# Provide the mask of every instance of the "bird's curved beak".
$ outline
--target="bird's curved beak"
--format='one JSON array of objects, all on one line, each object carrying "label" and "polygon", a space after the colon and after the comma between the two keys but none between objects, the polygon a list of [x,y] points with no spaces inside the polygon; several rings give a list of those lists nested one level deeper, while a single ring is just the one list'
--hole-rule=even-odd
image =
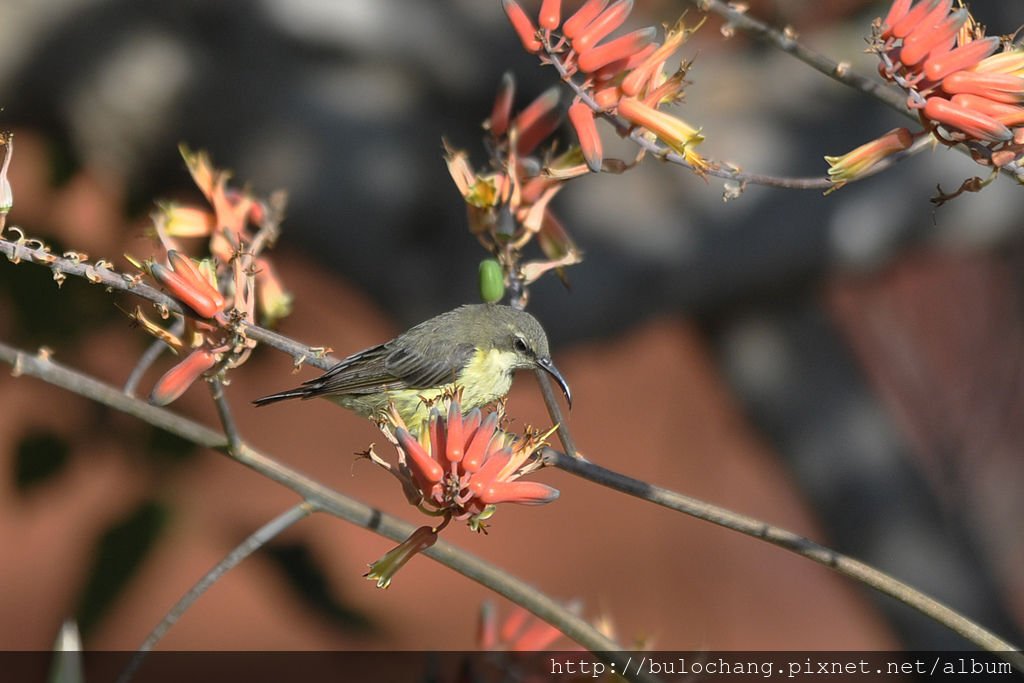
[{"label": "bird's curved beak", "polygon": [[566,380],[555,366],[550,358],[544,357],[536,358],[536,365],[554,378],[558,383],[566,399],[568,405],[571,411],[572,403],[571,390]]}]

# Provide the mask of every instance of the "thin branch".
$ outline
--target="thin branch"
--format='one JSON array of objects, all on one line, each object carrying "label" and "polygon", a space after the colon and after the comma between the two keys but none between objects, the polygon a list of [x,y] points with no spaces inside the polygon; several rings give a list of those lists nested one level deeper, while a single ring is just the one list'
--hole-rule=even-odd
[{"label": "thin branch", "polygon": [[[155,288],[132,276],[115,271],[103,266],[60,256],[53,254],[38,241],[21,239],[16,241],[0,238],[0,254],[4,255],[13,263],[27,262],[47,267],[57,273],[84,278],[96,285],[108,289],[132,294],[149,301],[158,307],[173,313],[184,314],[183,309],[177,301]],[[319,349],[300,344],[280,334],[242,320],[238,326],[250,338],[288,354],[296,360],[326,370],[338,361],[326,354],[325,349]],[[15,229],[9,227],[8,234]]]},{"label": "thin branch", "polygon": [[243,444],[229,405],[224,394],[224,384],[218,376],[209,380],[211,394],[213,399],[227,439],[228,454],[235,458],[240,451]]},{"label": "thin branch", "polygon": [[583,87],[574,80],[548,41],[544,41],[545,57],[556,70],[565,84],[569,86],[580,100],[610,123],[620,136],[627,137],[644,150],[664,160],[702,174],[744,184],[753,184],[777,187],[785,189],[816,190],[828,189],[834,187],[834,183],[827,177],[815,177],[793,178],[746,172],[735,169],[725,168],[721,163],[708,160],[708,166],[698,171],[683,156],[664,145],[650,138],[642,129],[633,127],[621,118],[603,109],[589,94]]},{"label": "thin branch", "polygon": [[545,463],[598,484],[755,538],[760,539],[833,569],[907,605],[956,632],[979,647],[994,652],[1024,672],[1024,658],[1015,647],[966,617],[918,590],[871,566],[816,543],[802,536],[751,517],[638,480],[548,448],[542,454]]},{"label": "thin branch", "polygon": [[545,372],[538,369],[535,373],[538,380],[545,404],[552,421],[556,426],[556,432],[565,452],[572,457],[578,457],[577,450],[549,378]]},{"label": "thin branch", "polygon": [[[509,599],[555,627],[568,637],[594,653],[599,659],[623,672],[628,662],[621,645],[601,634],[592,625],[538,590],[504,571],[442,540],[438,540],[433,547],[426,550],[423,554]],[[12,365],[14,376],[32,376],[142,420],[201,446],[227,453],[230,446],[223,434],[167,410],[128,396],[116,388],[54,362],[47,357],[24,352],[0,342],[0,359]],[[293,490],[306,501],[323,511],[397,542],[407,539],[416,527],[352,498],[335,491],[244,444],[240,444],[234,459],[264,476]],[[649,680],[638,676],[635,680]]]},{"label": "thin branch", "polygon": [[[719,0],[687,0],[701,11],[715,13],[724,18],[729,25],[744,31],[773,45],[834,80],[876,99],[915,123],[920,123],[919,115],[907,107],[907,94],[898,89],[888,86],[870,78],[854,73],[846,64],[841,64],[801,43],[797,39],[754,18],[745,12],[738,12],[730,3]],[[915,148],[885,160],[885,166],[873,169],[871,173],[855,180],[860,180],[883,170],[909,156],[915,154],[924,147]],[[1017,180],[1017,164],[1007,164],[998,169],[1001,174]],[[962,143],[951,147],[968,156],[972,156],[971,143]]]},{"label": "thin branch", "polygon": [[[955,631],[982,648],[1005,652],[1015,649],[1000,638],[933,599],[867,565],[791,533],[746,516],[611,471],[588,462],[546,448],[544,457],[551,465],[612,488],[774,544],[835,569],[909,605]],[[128,396],[93,379],[0,343],[0,358],[14,365],[14,374],[30,374],[153,424],[202,446],[227,452],[229,448],[224,436],[174,414]],[[520,604],[590,650],[614,650],[616,646],[546,596],[533,596],[530,589],[505,573],[440,541],[425,554]],[[241,463],[286,486],[333,514],[397,541],[406,539],[414,528],[325,487],[242,444],[235,456]],[[242,323],[248,336],[325,369],[333,362],[329,356],[268,330]],[[161,293],[143,284],[127,287],[125,277],[108,272],[110,287],[133,293],[176,310],[177,304]],[[35,263],[39,251],[0,239],[0,253]],[[47,254],[44,264],[68,274],[85,276],[82,265]],[[1003,655],[1024,672],[1024,658],[1017,652]]]},{"label": "thin branch", "polygon": [[136,652],[118,679],[116,683],[128,683],[144,659],[146,654],[151,651],[165,634],[196,601],[220,578],[265,544],[304,518],[317,511],[316,505],[307,500],[295,505],[260,528],[241,543],[199,580],[165,615],[148,636]]},{"label": "thin branch", "polygon": [[768,42],[823,74],[847,86],[873,97],[898,112],[916,121],[916,117],[906,106],[906,96],[897,90],[886,86],[874,80],[858,74],[830,58],[807,47],[785,32],[771,27],[746,13],[737,11],[729,3],[718,0],[687,0],[701,11],[710,11],[724,18],[728,24]]}]

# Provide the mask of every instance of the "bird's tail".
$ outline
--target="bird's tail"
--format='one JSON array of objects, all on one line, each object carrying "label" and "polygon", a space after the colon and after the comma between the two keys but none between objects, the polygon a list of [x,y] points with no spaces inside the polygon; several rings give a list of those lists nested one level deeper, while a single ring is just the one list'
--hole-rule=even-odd
[{"label": "bird's tail", "polygon": [[253,400],[252,403],[257,406],[263,406],[285,400],[296,398],[300,398],[304,399],[309,397],[309,390],[306,388],[297,388],[291,390],[283,391]]}]

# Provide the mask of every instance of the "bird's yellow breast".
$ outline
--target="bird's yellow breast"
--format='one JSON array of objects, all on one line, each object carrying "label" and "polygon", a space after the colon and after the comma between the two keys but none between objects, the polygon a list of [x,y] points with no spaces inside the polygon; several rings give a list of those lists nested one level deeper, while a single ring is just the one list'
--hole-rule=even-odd
[{"label": "bird's yellow breast", "polygon": [[471,360],[465,367],[456,380],[456,385],[462,388],[462,406],[465,411],[485,405],[505,396],[509,391],[512,380],[512,374],[517,358],[514,352],[491,349],[486,351],[477,350]]}]

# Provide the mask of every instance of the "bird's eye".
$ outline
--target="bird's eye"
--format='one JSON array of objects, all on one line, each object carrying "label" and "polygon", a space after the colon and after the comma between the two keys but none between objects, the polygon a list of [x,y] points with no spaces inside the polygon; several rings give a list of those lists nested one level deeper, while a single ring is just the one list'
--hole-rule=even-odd
[{"label": "bird's eye", "polygon": [[529,347],[526,342],[522,337],[516,336],[513,340],[513,349],[518,353],[526,353]]}]

